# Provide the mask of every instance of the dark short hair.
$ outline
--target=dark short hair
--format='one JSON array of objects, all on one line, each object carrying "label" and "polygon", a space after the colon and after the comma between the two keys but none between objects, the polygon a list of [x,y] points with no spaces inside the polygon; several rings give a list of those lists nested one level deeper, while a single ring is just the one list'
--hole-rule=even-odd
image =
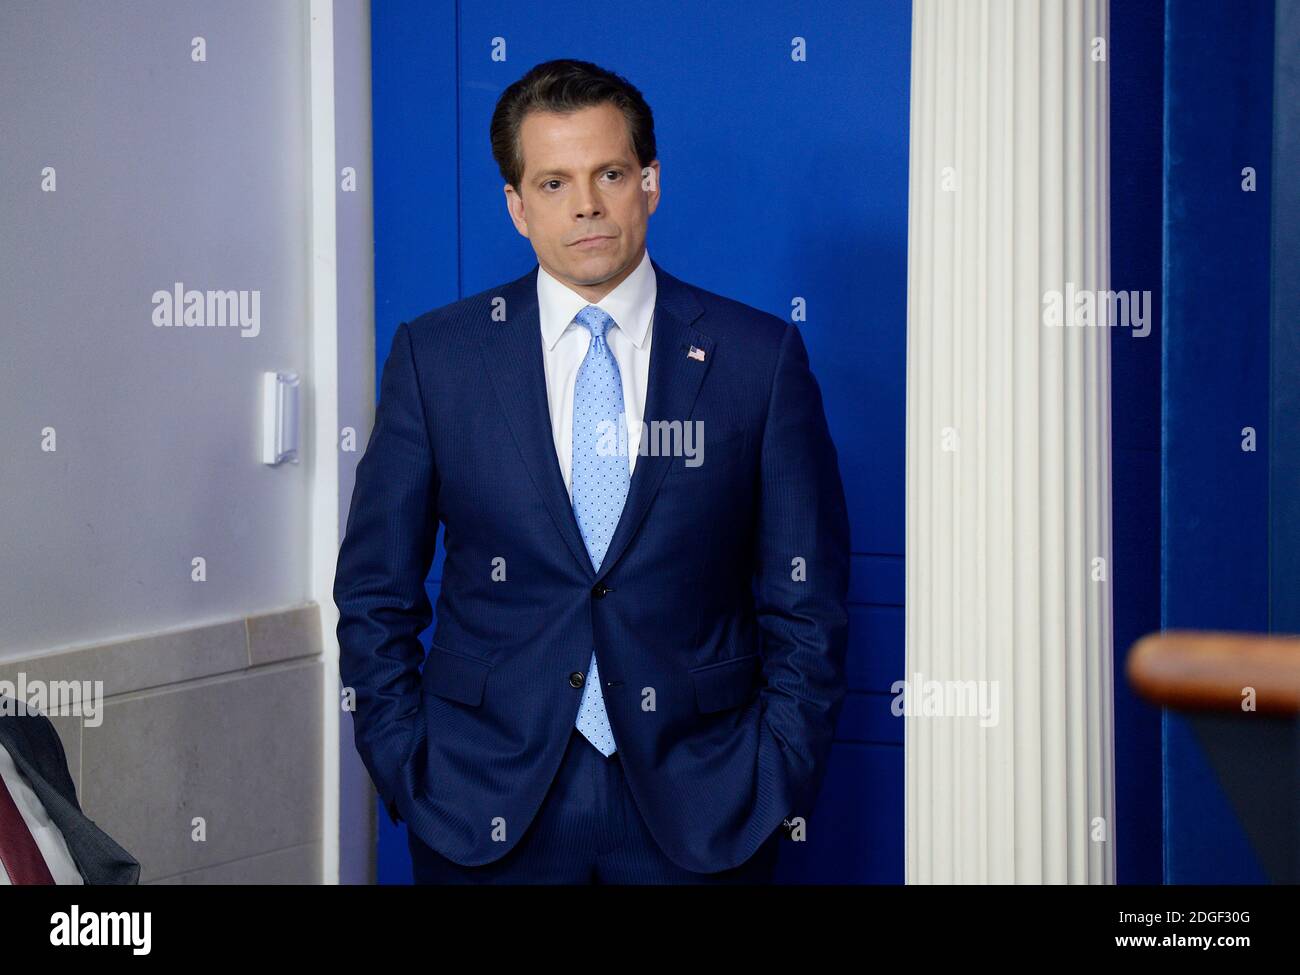
[{"label": "dark short hair", "polygon": [[519,192],[525,164],[518,133],[528,112],[539,111],[565,114],[607,102],[611,103],[622,112],[627,122],[632,149],[643,168],[657,159],[653,115],[641,92],[624,78],[589,62],[570,59],[557,59],[538,64],[504,91],[496,105],[490,125],[492,152],[503,178]]}]

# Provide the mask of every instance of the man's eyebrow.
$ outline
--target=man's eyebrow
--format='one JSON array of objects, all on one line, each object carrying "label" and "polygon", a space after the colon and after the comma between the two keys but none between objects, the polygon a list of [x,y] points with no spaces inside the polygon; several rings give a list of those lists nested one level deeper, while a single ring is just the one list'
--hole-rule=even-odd
[{"label": "man's eyebrow", "polygon": [[[592,172],[598,172],[615,168],[631,168],[630,163],[625,159],[616,159],[603,162],[593,167]],[[567,176],[571,175],[567,170],[556,168],[552,168],[543,171],[535,175],[532,179],[539,180],[543,178],[557,176]]]}]

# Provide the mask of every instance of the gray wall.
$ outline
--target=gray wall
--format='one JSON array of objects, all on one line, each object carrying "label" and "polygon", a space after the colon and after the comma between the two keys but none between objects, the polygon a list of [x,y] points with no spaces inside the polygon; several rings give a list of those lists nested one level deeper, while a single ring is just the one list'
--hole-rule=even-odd
[{"label": "gray wall", "polygon": [[[370,15],[368,0],[334,0],[336,168],[352,167],[356,174],[356,191],[337,193],[338,407],[339,427],[356,430],[356,451],[339,455],[338,514],[340,539],[346,522],[355,480],[355,469],[373,426],[375,407],[375,330]],[[368,774],[355,748],[352,716],[344,713],[338,725],[339,783],[339,883],[366,883],[375,881],[376,796]],[[337,687],[337,669],[329,676]]]},{"label": "gray wall", "polygon": [[[13,660],[45,649],[241,616],[307,601],[308,484],[304,465],[264,466],[260,463],[260,372],[307,367],[309,201],[307,27],[305,4],[286,2],[6,2],[0,8],[0,206],[5,230],[0,239],[0,545],[6,570],[0,592],[0,660]],[[246,338],[233,328],[155,327],[151,295],[180,281],[186,288],[260,291],[260,335]],[[206,38],[206,63],[191,61],[191,37]],[[207,582],[191,582],[191,559],[206,559]],[[57,191],[41,192],[42,168],[55,168]],[[57,451],[41,451],[42,429],[55,429]]]},{"label": "gray wall", "polygon": [[[320,881],[322,818],[325,679],[337,685],[336,665],[323,663],[319,607],[312,602],[309,463],[270,468],[260,464],[260,373],[297,370],[310,392],[311,182],[307,0],[135,0],[129,3],[3,0],[0,11],[0,474],[0,679],[104,681],[103,723],[55,716],[85,812],[142,862],[142,883]],[[373,399],[371,319],[368,86],[341,75],[340,165],[355,165],[363,182],[357,194],[339,194],[340,253],[352,263],[340,276],[341,424],[357,424],[364,445]],[[260,292],[259,333],[245,338],[238,328],[155,326],[153,294],[177,283],[188,289]],[[351,724],[345,720],[343,831],[354,847],[345,871],[363,878],[368,868],[367,780],[349,772]],[[340,1],[336,39],[353,71],[369,71],[365,0]],[[303,398],[302,445],[311,444],[311,402]],[[206,581],[191,580],[194,557],[206,559]],[[206,62],[190,58],[195,36],[206,41]],[[43,168],[55,170],[57,191],[42,191]],[[43,430],[53,427],[57,450],[42,450]],[[356,457],[343,457],[347,494]]]}]

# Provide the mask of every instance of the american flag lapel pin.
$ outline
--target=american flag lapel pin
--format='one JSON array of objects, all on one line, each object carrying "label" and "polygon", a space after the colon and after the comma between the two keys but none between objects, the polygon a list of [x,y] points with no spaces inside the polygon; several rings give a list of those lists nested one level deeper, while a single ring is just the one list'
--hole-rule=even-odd
[{"label": "american flag lapel pin", "polygon": [[688,352],[688,358],[703,362],[706,354],[704,350],[693,345],[691,345]]}]

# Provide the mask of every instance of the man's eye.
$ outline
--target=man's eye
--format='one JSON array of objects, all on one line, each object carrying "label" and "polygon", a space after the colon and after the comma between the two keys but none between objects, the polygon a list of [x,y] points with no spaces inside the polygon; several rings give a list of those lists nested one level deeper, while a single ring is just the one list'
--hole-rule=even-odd
[{"label": "man's eye", "polygon": [[548,188],[553,183],[558,183],[558,180],[548,180],[543,184],[544,188]]},{"label": "man's eye", "polygon": [[618,171],[607,171],[607,175],[613,174],[615,178],[621,178],[622,174]]}]

